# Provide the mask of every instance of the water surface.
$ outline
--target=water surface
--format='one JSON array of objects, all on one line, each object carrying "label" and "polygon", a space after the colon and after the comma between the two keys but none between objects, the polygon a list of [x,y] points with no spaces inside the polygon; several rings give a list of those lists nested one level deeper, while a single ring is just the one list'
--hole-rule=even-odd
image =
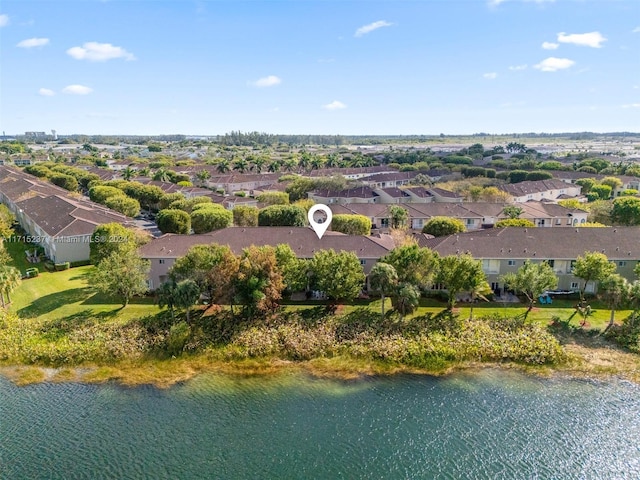
[{"label": "water surface", "polygon": [[311,478],[452,478],[487,479],[514,478],[603,479],[640,478],[640,387],[626,382],[536,378],[505,371],[490,370],[447,377],[405,376],[350,382],[313,379],[298,375],[245,379],[205,376],[165,391],[151,387],[127,388],[114,385],[46,384],[17,387],[0,377],[0,479],[86,479]]}]

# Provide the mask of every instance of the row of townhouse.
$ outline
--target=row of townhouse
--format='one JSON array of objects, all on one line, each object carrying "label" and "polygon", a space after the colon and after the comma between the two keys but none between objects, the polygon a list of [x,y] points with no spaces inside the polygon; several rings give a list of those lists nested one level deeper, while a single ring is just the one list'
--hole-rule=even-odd
[{"label": "row of townhouse", "polygon": [[[421,246],[429,248],[441,255],[459,255],[467,253],[482,261],[483,269],[494,292],[505,292],[505,286],[500,277],[509,272],[514,272],[523,265],[526,260],[549,263],[558,277],[558,290],[569,291],[577,291],[580,287],[580,280],[572,274],[572,268],[577,258],[588,252],[600,252],[607,255],[608,259],[616,265],[618,273],[630,281],[636,280],[634,269],[640,260],[640,227],[608,227],[604,228],[510,228],[485,230],[437,238],[429,238],[423,234],[417,235],[418,241]],[[597,283],[589,282],[586,287],[586,293],[597,293]]]},{"label": "row of townhouse", "polygon": [[399,188],[397,187],[380,187],[363,186],[352,188],[339,191],[323,190],[317,190],[308,193],[308,197],[317,203],[346,205],[351,204],[396,204],[419,203],[430,203],[434,202],[443,203],[463,203],[463,198],[454,192],[435,187],[427,188],[420,186]]},{"label": "row of townhouse", "polygon": [[[431,249],[442,256],[469,254],[481,261],[491,287],[497,293],[503,292],[506,288],[499,278],[504,274],[517,271],[527,259],[536,262],[546,261],[552,266],[559,279],[558,289],[568,291],[579,289],[580,280],[571,274],[575,260],[587,252],[603,252],[617,267],[617,272],[630,281],[635,279],[634,269],[640,260],[640,227],[603,228],[540,228],[536,229],[516,228],[496,229],[471,232],[434,239],[422,234],[415,235],[419,245]],[[206,234],[198,235],[181,235],[167,234],[153,240],[140,248],[140,255],[151,262],[151,268],[148,283],[150,289],[154,290],[166,280],[171,266],[193,246],[211,244],[228,245],[236,255],[251,245],[258,246],[288,244],[300,259],[310,259],[318,250],[331,249],[356,253],[367,275],[379,259],[393,249],[393,241],[388,235],[370,236],[351,236],[328,231],[320,240],[310,228],[296,227],[231,227]],[[587,293],[597,292],[597,285],[591,281],[587,286]]]},{"label": "row of townhouse", "polygon": [[56,263],[82,261],[89,260],[90,239],[96,227],[102,224],[115,222],[132,227],[130,218],[103,206],[79,197],[70,196],[68,191],[42,181],[17,169],[0,165],[0,203],[5,204],[15,216],[17,221],[33,243],[43,246],[46,256]]},{"label": "row of townhouse", "polygon": [[507,184],[498,186],[499,189],[509,194],[513,202],[518,203],[522,203],[530,201],[546,201],[555,202],[559,200],[570,198],[575,198],[581,196],[581,186],[555,179],[547,180],[527,181],[511,184]]},{"label": "row of townhouse", "polygon": [[394,246],[393,241],[389,235],[373,236],[352,236],[334,232],[327,232],[320,240],[311,228],[299,227],[231,227],[205,234],[193,235],[185,235],[167,234],[153,240],[140,248],[140,255],[151,262],[151,268],[148,283],[150,289],[153,290],[166,281],[170,267],[193,246],[211,244],[228,245],[235,254],[241,254],[243,249],[253,245],[260,246],[286,244],[290,246],[299,259],[311,259],[318,250],[332,249],[336,251],[348,251],[356,254],[367,275],[377,260],[388,253]]},{"label": "row of townhouse", "polygon": [[[510,218],[503,212],[509,204],[495,203],[436,203],[410,203],[401,205],[408,213],[409,228],[420,231],[431,218],[443,216],[459,219],[464,222],[467,230],[475,230],[493,227],[498,221]],[[588,213],[582,210],[568,208],[555,204],[549,204],[541,202],[529,202],[517,205],[523,210],[519,218],[530,220],[538,227],[565,227],[578,226],[587,222]],[[390,205],[382,204],[356,204],[329,205],[333,214],[356,214],[366,216],[371,220],[373,228],[383,230],[388,229],[391,223]]]}]

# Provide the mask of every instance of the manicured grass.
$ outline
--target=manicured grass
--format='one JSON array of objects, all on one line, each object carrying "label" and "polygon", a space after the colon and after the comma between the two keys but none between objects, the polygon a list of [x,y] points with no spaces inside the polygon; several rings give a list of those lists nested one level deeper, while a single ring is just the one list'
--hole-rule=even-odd
[{"label": "manicured grass", "polygon": [[32,250],[35,248],[33,245],[22,242],[6,240],[4,244],[7,251],[12,258],[12,261],[8,264],[19,269],[22,274],[24,274],[27,268],[37,267],[41,273],[44,271],[43,262],[33,263],[28,262],[25,253],[26,250]]},{"label": "manicured grass", "polygon": [[73,317],[117,316],[118,320],[125,321],[158,313],[158,307],[154,305],[152,298],[134,298],[128,306],[123,309],[118,299],[109,298],[93,291],[87,284],[87,274],[94,266],[84,266],[58,272],[43,272],[38,277],[24,280],[20,286],[13,292],[11,310],[24,318],[30,318],[44,316],[49,320],[54,320]]}]

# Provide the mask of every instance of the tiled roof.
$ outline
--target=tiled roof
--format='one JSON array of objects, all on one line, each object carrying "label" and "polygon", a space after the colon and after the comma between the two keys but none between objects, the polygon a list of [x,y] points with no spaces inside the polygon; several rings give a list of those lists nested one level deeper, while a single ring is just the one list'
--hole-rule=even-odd
[{"label": "tiled roof", "polygon": [[299,258],[310,258],[319,250],[333,249],[337,251],[352,251],[360,258],[379,258],[387,253],[392,247],[392,240],[386,236],[382,238],[346,235],[335,232],[328,232],[319,240],[312,228],[298,227],[231,227],[206,234],[198,235],[183,235],[167,234],[153,240],[139,249],[141,254],[145,258],[176,258],[182,256],[194,245],[213,244],[228,245],[236,254],[240,254],[243,249],[253,245],[260,246],[269,245],[288,244]]},{"label": "tiled roof", "polygon": [[450,255],[468,252],[476,259],[574,259],[586,252],[596,251],[604,253],[610,260],[640,260],[640,227],[576,228],[525,228],[507,227],[509,228],[490,229],[431,239],[419,239],[420,245],[433,249],[442,255]]}]

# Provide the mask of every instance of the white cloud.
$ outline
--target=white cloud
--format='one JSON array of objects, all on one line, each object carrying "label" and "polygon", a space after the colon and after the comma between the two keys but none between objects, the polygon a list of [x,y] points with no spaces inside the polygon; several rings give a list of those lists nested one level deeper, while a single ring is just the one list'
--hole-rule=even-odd
[{"label": "white cloud", "polygon": [[338,110],[345,109],[347,106],[343,103],[339,101],[335,100],[334,101],[328,104],[322,106],[323,109],[330,110]]},{"label": "white cloud", "polygon": [[622,106],[622,108],[640,108],[640,103],[635,103],[631,104],[627,104]]},{"label": "white cloud", "polygon": [[40,88],[38,92],[40,96],[54,96],[55,94],[55,92],[53,90],[45,88]]},{"label": "white cloud", "polygon": [[551,42],[546,42],[546,41],[542,43],[542,48],[546,50],[556,50],[559,46],[559,44]]},{"label": "white cloud", "polygon": [[362,36],[380,28],[392,26],[394,24],[383,20],[381,20],[359,27],[354,34],[354,37],[362,37]]},{"label": "white cloud", "polygon": [[283,81],[280,78],[274,75],[270,75],[259,79],[253,82],[249,82],[250,85],[257,87],[270,87],[278,85]]},{"label": "white cloud", "polygon": [[549,57],[533,67],[544,72],[553,72],[569,68],[576,63],[572,60],[564,58]]},{"label": "white cloud", "polygon": [[92,88],[85,86],[77,84],[67,86],[61,91],[66,94],[81,95],[86,95],[92,92],[93,90]]},{"label": "white cloud", "polygon": [[565,34],[564,32],[558,33],[557,37],[557,41],[561,43],[567,43],[576,45],[581,46],[586,46],[594,48],[599,48],[603,45],[600,45],[607,40],[601,33],[596,31],[592,32],[580,34]]},{"label": "white cloud", "polygon": [[3,27],[9,24],[9,16],[5,14],[1,14],[0,17],[0,27]]},{"label": "white cloud", "polygon": [[26,39],[22,41],[17,44],[17,47],[24,48],[28,48],[41,47],[46,45],[50,43],[48,38],[29,38],[31,39]]},{"label": "white cloud", "polygon": [[491,72],[483,74],[483,78],[491,80],[496,79],[498,75],[496,72]]},{"label": "white cloud", "polygon": [[527,69],[527,64],[523,64],[521,65],[509,66],[508,69],[512,71],[521,71]]},{"label": "white cloud", "polygon": [[115,46],[109,43],[87,42],[81,47],[73,47],[67,50],[67,54],[78,60],[86,60],[95,62],[99,62],[114,59],[123,58],[128,61],[135,60],[135,56],[121,47]]},{"label": "white cloud", "polygon": [[637,27],[632,30],[632,33],[640,33],[640,26]]}]

